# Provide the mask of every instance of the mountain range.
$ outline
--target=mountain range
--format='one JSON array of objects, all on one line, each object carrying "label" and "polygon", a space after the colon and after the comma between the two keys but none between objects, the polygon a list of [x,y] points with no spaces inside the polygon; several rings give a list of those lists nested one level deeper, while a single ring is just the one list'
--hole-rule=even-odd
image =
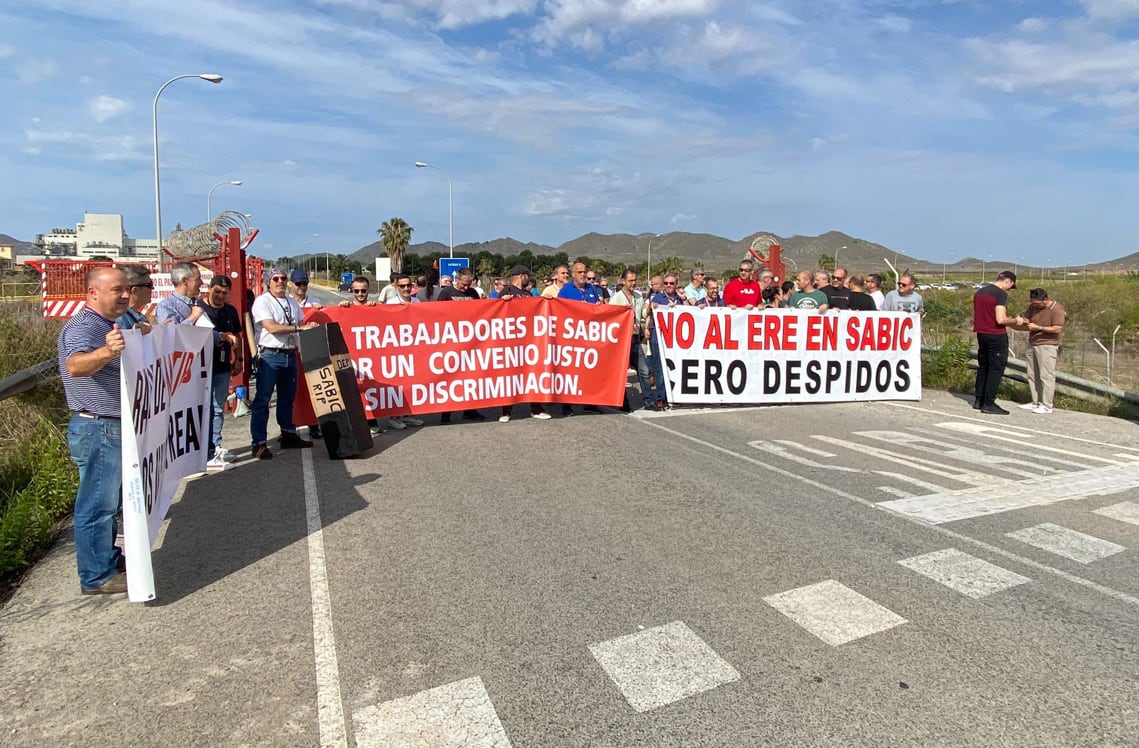
[{"label": "mountain range", "polygon": [[[484,242],[471,242],[454,246],[454,256],[471,258],[481,252],[510,256],[528,250],[534,255],[552,255],[564,251],[571,260],[582,256],[614,262],[640,265],[648,260],[651,240],[651,256],[659,261],[667,257],[678,257],[686,267],[704,267],[714,272],[728,270],[745,256],[755,237],[765,233],[778,238],[790,273],[796,268],[816,268],[821,256],[837,257],[838,264],[855,272],[882,272],[888,269],[887,260],[901,270],[920,274],[980,272],[984,269],[1024,268],[1025,272],[1039,271],[1040,267],[998,258],[965,257],[948,263],[933,262],[895,251],[886,246],[837,231],[830,231],[817,236],[792,235],[786,238],[760,231],[736,241],[711,234],[682,232],[627,234],[607,234],[589,233],[555,247],[506,237]],[[1088,270],[1124,270],[1139,267],[1138,252],[1114,260],[1086,265]],[[353,252],[349,257],[369,266],[386,252],[377,240]],[[419,255],[448,252],[448,245],[438,242],[422,242],[408,246],[408,252]],[[31,252],[31,243],[0,233],[0,244],[12,244],[17,255]],[[291,256],[294,261],[301,261],[313,255]],[[1072,265],[1083,271],[1084,265]]]}]

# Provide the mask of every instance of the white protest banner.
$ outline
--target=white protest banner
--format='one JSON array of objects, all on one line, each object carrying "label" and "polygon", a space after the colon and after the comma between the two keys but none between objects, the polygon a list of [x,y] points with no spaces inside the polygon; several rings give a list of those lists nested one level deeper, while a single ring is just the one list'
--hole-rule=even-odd
[{"label": "white protest banner", "polygon": [[832,312],[825,314],[805,310],[659,309],[655,310],[655,333],[665,361],[665,372],[670,402],[681,404],[748,404],[891,400],[921,400],[921,316],[902,312]]},{"label": "white protest banner", "polygon": [[123,330],[125,345],[121,360],[123,518],[124,546],[128,569],[128,599],[134,603],[155,599],[155,590],[150,550],[183,477],[204,471],[211,413],[210,386],[213,358],[213,331],[191,325],[157,324],[145,335],[137,329]]}]

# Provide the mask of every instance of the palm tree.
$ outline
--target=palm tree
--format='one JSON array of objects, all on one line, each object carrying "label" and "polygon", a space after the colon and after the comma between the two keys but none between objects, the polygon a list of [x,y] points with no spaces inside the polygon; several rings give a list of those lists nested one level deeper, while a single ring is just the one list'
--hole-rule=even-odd
[{"label": "palm tree", "polygon": [[402,272],[403,259],[408,248],[413,230],[402,218],[394,217],[384,222],[377,232],[381,237],[381,241],[391,261],[391,272]]}]

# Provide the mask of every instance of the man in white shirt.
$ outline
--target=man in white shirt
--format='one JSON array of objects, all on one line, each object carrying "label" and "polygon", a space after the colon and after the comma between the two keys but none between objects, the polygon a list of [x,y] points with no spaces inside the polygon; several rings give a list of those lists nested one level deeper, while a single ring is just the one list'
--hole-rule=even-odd
[{"label": "man in white shirt", "polygon": [[313,443],[300,437],[293,422],[293,409],[298,379],[297,332],[318,327],[316,322],[304,323],[302,309],[288,293],[288,279],[284,270],[274,269],[270,271],[269,291],[256,297],[251,310],[258,347],[258,359],[255,370],[256,384],[256,395],[252,405],[250,422],[253,458],[270,460],[273,456],[267,442],[267,430],[270,400],[275,390],[277,395],[276,420],[281,432],[279,443],[282,449],[311,447]]}]

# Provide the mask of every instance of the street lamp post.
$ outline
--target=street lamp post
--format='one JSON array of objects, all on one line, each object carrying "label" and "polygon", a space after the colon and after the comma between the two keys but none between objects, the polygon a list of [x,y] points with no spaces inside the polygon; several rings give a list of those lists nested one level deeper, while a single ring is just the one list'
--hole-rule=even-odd
[{"label": "street lamp post", "polygon": [[646,283],[652,274],[651,271],[651,246],[653,238],[659,238],[660,234],[653,234],[649,239],[647,251]]},{"label": "street lamp post", "polygon": [[244,183],[240,180],[231,180],[217,183],[211,187],[207,194],[207,222],[213,221],[212,206],[212,193],[216,187],[226,185],[240,186]]},{"label": "street lamp post", "polygon": [[841,250],[848,249],[845,244],[836,250],[834,257],[834,270],[837,270],[839,266],[839,255]]},{"label": "street lamp post", "polygon": [[169,85],[178,80],[186,78],[198,78],[214,84],[220,83],[223,79],[221,75],[215,74],[188,74],[176,76],[169,80],[159,88],[154,98],[152,118],[153,126],[153,160],[157,245],[160,265],[165,265],[162,256],[162,243],[163,237],[162,230],[160,184],[159,153],[157,108],[160,95]]},{"label": "street lamp post", "polygon": [[432,168],[437,170],[444,175],[448,184],[449,220],[449,256],[453,258],[454,243],[453,242],[453,196],[452,183],[448,174],[441,168],[437,166],[423,162],[418,161],[414,163],[417,168]]}]

